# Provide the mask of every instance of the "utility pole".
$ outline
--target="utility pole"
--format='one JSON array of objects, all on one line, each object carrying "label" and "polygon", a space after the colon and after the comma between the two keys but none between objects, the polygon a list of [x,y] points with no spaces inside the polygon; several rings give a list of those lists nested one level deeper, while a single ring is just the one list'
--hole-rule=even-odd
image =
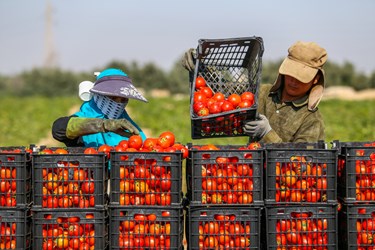
[{"label": "utility pole", "polygon": [[53,33],[53,19],[52,14],[53,10],[49,0],[46,0],[45,22],[45,34],[44,55],[44,68],[53,68],[57,66],[57,54],[55,50],[54,44]]}]

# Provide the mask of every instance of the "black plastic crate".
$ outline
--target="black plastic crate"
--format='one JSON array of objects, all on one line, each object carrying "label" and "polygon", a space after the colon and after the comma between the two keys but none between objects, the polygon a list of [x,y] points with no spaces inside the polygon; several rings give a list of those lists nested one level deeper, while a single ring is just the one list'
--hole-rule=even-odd
[{"label": "black plastic crate", "polygon": [[33,174],[32,182],[34,187],[33,198],[33,206],[38,209],[43,208],[101,208],[107,205],[108,201],[107,187],[108,183],[108,168],[105,153],[93,154],[85,154],[80,151],[69,150],[69,154],[34,154],[32,158]]},{"label": "black plastic crate", "polygon": [[32,209],[33,221],[33,249],[67,249],[70,247],[77,250],[79,246],[83,249],[108,249],[108,214],[106,209],[95,209],[90,211],[83,209]]},{"label": "black plastic crate", "polygon": [[338,242],[338,224],[337,205],[312,206],[281,206],[265,207],[265,211],[266,231],[265,235],[266,239],[267,249],[319,249],[336,250]]},{"label": "black plastic crate", "polygon": [[218,150],[203,149],[206,147],[196,145],[189,148],[189,155],[186,168],[187,186],[187,194],[190,204],[197,206],[201,205],[206,206],[216,206],[229,205],[234,206],[253,205],[258,206],[264,204],[263,199],[263,149],[250,150],[245,146],[236,145],[224,146],[217,146]]},{"label": "black plastic crate", "polygon": [[[190,86],[191,98],[190,104],[191,126],[191,134],[193,139],[221,137],[246,136],[242,128],[245,121],[255,119],[258,104],[257,100],[262,68],[263,42],[262,38],[254,36],[250,37],[223,39],[200,39],[198,42],[196,66],[194,76],[190,76],[191,82]],[[197,77],[203,77],[208,87],[212,90],[213,94],[218,93],[224,94],[225,98],[232,94],[241,94],[245,92],[252,92],[255,100],[252,106],[209,115],[205,116],[199,116],[194,111],[193,107],[194,103],[195,83]]]},{"label": "black plastic crate", "polygon": [[261,231],[261,225],[260,221],[261,217],[261,207],[239,207],[223,206],[221,207],[190,207],[188,210],[187,226],[188,248],[192,250],[197,249],[261,249],[260,245]]},{"label": "black plastic crate", "polygon": [[31,249],[32,245],[31,224],[31,214],[29,208],[23,208],[21,209],[17,208],[5,210],[5,209],[0,210],[0,249]]},{"label": "black plastic crate", "polygon": [[345,202],[349,203],[353,202],[358,203],[375,203],[375,142],[346,142],[342,143],[336,142],[335,146],[340,149],[339,150],[337,174],[338,197]]},{"label": "black plastic crate", "polygon": [[110,200],[109,204],[115,206],[119,205],[124,206],[159,206],[180,205],[182,200],[182,152],[119,152],[111,151],[111,172],[110,179],[111,181]]},{"label": "black plastic crate", "polygon": [[313,204],[318,203],[322,204],[337,203],[337,196],[336,185],[337,179],[336,175],[337,155],[337,149],[327,149],[326,143],[322,142],[316,143],[274,143],[266,145],[265,154],[266,169],[265,182],[265,204],[297,205],[304,204]]},{"label": "black plastic crate", "polygon": [[359,249],[371,249],[375,244],[375,238],[372,236],[375,235],[375,206],[367,204],[341,203],[343,204],[339,212],[339,228],[340,238],[339,245],[339,249],[346,249],[350,250]]},{"label": "black plastic crate", "polygon": [[183,211],[182,207],[167,207],[163,208],[159,207],[148,208],[137,206],[132,207],[110,207],[109,234],[110,249],[183,249]]},{"label": "black plastic crate", "polygon": [[32,197],[32,190],[31,183],[32,179],[31,166],[31,154],[23,148],[17,147],[0,147],[0,185],[1,183],[0,192],[0,207],[5,207],[5,209],[9,209],[9,207],[25,208],[30,205]]}]

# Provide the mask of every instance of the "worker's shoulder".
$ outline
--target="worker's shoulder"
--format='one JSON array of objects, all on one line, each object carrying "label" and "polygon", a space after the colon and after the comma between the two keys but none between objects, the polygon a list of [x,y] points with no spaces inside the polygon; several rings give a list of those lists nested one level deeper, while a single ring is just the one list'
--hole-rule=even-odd
[{"label": "worker's shoulder", "polygon": [[268,94],[270,90],[273,85],[272,84],[264,83],[262,84],[260,84],[259,87],[259,92],[262,93],[266,93]]}]

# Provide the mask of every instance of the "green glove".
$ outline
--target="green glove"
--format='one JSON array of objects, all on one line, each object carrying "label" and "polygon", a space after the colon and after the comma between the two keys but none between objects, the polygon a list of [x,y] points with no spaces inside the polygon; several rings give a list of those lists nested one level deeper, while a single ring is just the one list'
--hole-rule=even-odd
[{"label": "green glove", "polygon": [[183,57],[182,59],[182,63],[183,67],[187,69],[188,71],[193,72],[195,69],[196,53],[196,49],[190,48],[189,50],[185,52]]},{"label": "green glove", "polygon": [[139,134],[139,130],[129,121],[125,119],[108,119],[90,118],[72,117],[69,121],[66,130],[66,135],[69,139],[73,139],[85,135],[92,134],[102,132],[113,132],[126,137],[129,137],[134,134]]},{"label": "green glove", "polygon": [[266,116],[259,114],[259,115],[258,119],[251,121],[247,122],[244,126],[243,129],[246,134],[254,138],[256,138],[260,139],[268,133],[272,129]]}]

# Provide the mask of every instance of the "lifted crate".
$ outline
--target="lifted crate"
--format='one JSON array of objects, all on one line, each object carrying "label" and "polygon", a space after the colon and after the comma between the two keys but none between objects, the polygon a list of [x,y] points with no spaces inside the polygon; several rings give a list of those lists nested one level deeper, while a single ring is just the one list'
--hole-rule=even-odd
[{"label": "lifted crate", "polygon": [[337,204],[336,178],[337,149],[327,149],[325,142],[319,142],[317,143],[275,143],[267,144],[265,149],[266,157],[265,204],[291,205],[312,204],[318,203],[321,204]]},{"label": "lifted crate", "polygon": [[108,245],[108,232],[107,223],[108,217],[107,210],[103,209],[88,210],[80,209],[32,209],[33,217],[33,249],[66,249],[70,247],[77,250],[79,246],[83,249],[107,249]]},{"label": "lifted crate", "polygon": [[229,205],[233,206],[254,205],[256,206],[263,205],[263,179],[262,175],[263,169],[263,149],[250,150],[245,146],[239,146],[233,145],[231,146],[218,146],[219,150],[202,150],[203,147],[197,146],[192,146],[189,150],[189,155],[186,168],[187,188],[188,197],[191,205],[197,206],[201,205],[206,206],[216,206]]},{"label": "lifted crate", "polygon": [[121,207],[110,207],[109,234],[110,249],[129,249],[126,247],[135,246],[131,249],[174,249],[178,250],[183,249],[183,211],[182,207],[167,207],[163,208],[159,207],[147,208],[134,206],[129,208]]},{"label": "lifted crate", "polygon": [[68,154],[34,154],[32,163],[33,165],[33,184],[34,190],[33,194],[34,208],[101,208],[107,205],[108,199],[107,189],[108,181],[108,169],[105,153],[91,154],[77,153],[71,150]]},{"label": "lifted crate", "polygon": [[220,207],[213,207],[209,208],[199,207],[190,207],[188,211],[187,228],[188,246],[190,250],[201,249],[222,249],[229,248],[231,241],[234,246],[231,246],[230,249],[261,249],[260,245],[261,231],[260,224],[261,214],[261,208],[251,207],[237,207],[224,206]]},{"label": "lifted crate", "polygon": [[[221,137],[246,136],[242,128],[245,120],[255,120],[258,102],[257,99],[262,67],[262,56],[264,51],[262,37],[250,37],[226,39],[200,39],[198,42],[196,66],[194,76],[190,76],[191,82],[190,90],[191,96],[190,106],[191,122],[191,131],[193,139]],[[241,94],[245,92],[251,92],[254,96],[254,105],[232,110],[215,114],[211,114],[204,116],[199,116],[194,110],[194,94],[196,90],[195,84],[197,77],[202,77],[205,81],[207,86],[212,90],[213,94],[218,93],[222,93],[226,98],[232,94]]]},{"label": "lifted crate", "polygon": [[0,249],[31,249],[32,244],[31,227],[31,214],[29,208],[25,208],[21,209],[16,208],[6,210],[4,209],[0,210]]},{"label": "lifted crate", "polygon": [[310,205],[312,206],[283,206],[265,207],[266,233],[265,232],[267,249],[319,249],[336,250],[338,241],[337,224],[337,205],[316,206]]},{"label": "lifted crate", "polygon": [[111,151],[111,176],[110,205],[119,206],[159,206],[180,205],[182,200],[182,152],[117,152]]},{"label": "lifted crate", "polygon": [[375,179],[375,142],[335,142],[335,144],[339,149],[337,179],[338,177],[338,197],[347,203],[355,202],[356,203],[375,203],[375,185],[374,187]]},{"label": "lifted crate", "polygon": [[32,191],[31,184],[32,177],[31,172],[31,154],[23,148],[15,147],[0,147],[0,178],[1,182],[0,201],[0,207],[6,207],[7,210],[10,207],[25,208],[29,206],[32,198],[31,189]]}]

